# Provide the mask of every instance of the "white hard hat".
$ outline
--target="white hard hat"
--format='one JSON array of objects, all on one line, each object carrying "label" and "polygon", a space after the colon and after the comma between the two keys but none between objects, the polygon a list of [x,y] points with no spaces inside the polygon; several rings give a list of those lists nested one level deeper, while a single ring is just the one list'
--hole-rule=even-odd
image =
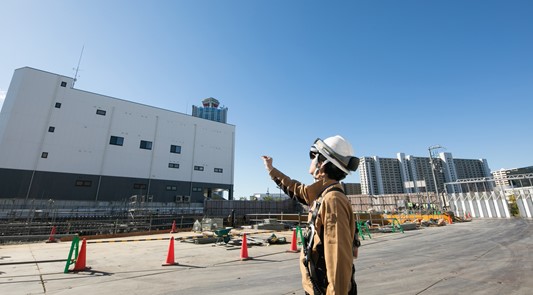
[{"label": "white hard hat", "polygon": [[343,171],[347,174],[350,174],[350,171],[355,171],[359,164],[359,159],[354,156],[354,152],[351,144],[347,141],[340,135],[335,136],[326,138],[324,141],[317,139],[314,143],[311,148],[311,153],[318,153],[322,155],[330,162]]}]

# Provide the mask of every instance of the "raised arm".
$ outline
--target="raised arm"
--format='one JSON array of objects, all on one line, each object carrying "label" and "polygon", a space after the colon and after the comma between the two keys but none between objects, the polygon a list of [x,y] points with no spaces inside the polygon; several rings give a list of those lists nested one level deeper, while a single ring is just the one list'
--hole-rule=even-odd
[{"label": "raised arm", "polygon": [[310,187],[290,178],[277,169],[273,167],[273,159],[268,156],[262,156],[265,167],[273,181],[288,195],[292,198],[297,200],[301,203],[308,205],[312,203],[312,202],[316,197],[309,188]]}]

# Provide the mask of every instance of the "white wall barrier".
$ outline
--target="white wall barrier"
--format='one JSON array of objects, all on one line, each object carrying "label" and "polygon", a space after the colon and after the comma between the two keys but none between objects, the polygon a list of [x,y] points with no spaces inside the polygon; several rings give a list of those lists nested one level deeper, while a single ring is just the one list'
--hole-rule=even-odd
[{"label": "white wall barrier", "polygon": [[512,218],[510,206],[513,202],[513,196],[518,210],[516,217],[528,218],[533,218],[533,188],[513,188],[511,189],[499,190],[484,192],[452,193],[446,194],[448,203],[455,215],[461,217],[470,216],[474,218]]}]

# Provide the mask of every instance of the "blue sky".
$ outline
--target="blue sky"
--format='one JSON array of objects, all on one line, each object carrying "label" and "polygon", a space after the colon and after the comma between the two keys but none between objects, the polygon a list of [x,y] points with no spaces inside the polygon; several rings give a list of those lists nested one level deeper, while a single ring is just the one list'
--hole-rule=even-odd
[{"label": "blue sky", "polygon": [[[302,182],[310,182],[308,148],[315,139],[340,134],[351,142],[358,156],[375,156],[394,158],[399,151],[416,156],[427,156],[429,146],[440,144],[456,158],[487,159],[492,170],[533,165],[533,130],[531,122],[533,105],[533,1],[524,0],[374,1],[313,1],[307,0],[281,1],[169,1],[65,1],[3,0],[0,7],[0,104],[6,94],[14,69],[26,66],[73,77],[83,45],[84,51],[76,88],[189,114],[193,104],[199,105],[203,98],[214,97],[229,108],[228,123],[236,125],[235,197],[248,196],[254,193],[277,190],[266,174],[260,158],[263,154],[272,155],[276,167]],[[356,173],[347,178],[346,182],[360,182]]]}]

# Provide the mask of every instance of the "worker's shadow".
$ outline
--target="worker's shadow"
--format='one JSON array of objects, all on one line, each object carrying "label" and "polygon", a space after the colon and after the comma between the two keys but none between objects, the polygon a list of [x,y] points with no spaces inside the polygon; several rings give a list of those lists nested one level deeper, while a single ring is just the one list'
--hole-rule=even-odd
[{"label": "worker's shadow", "polygon": [[95,270],[89,267],[82,270],[69,270],[68,273],[80,274],[96,276],[110,276],[114,275],[114,273]]},{"label": "worker's shadow", "polygon": [[179,263],[177,263],[172,265],[167,265],[166,267],[178,267],[195,268],[207,268],[203,266],[188,265]]}]

